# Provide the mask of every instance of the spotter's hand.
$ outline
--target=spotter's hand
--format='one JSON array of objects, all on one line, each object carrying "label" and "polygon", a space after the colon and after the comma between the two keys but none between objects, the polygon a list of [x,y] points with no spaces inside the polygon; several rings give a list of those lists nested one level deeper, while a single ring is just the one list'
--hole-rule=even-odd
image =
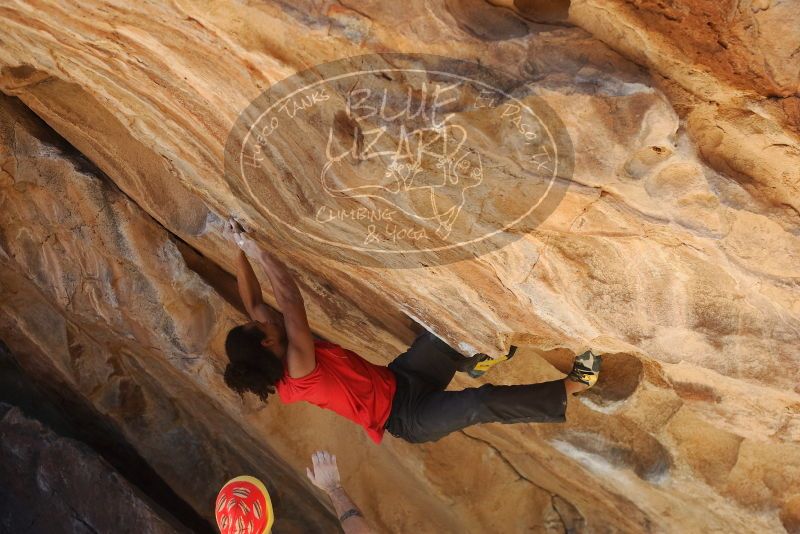
[{"label": "spotter's hand", "polygon": [[335,456],[326,451],[316,451],[312,456],[312,468],[307,468],[307,475],[309,479],[313,484],[327,493],[330,493],[341,487],[340,478]]}]

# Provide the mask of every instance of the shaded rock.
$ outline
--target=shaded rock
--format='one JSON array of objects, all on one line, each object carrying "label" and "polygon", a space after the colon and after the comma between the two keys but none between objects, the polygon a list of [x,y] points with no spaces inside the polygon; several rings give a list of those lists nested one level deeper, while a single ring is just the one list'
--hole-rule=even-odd
[{"label": "shaded rock", "polygon": [[784,527],[789,534],[794,534],[800,531],[800,495],[794,495],[787,499],[781,511],[781,519]]},{"label": "shaded rock", "polygon": [[92,533],[115,532],[122,528],[128,531],[156,534],[188,531],[134,488],[109,465],[82,443],[59,436],[35,420],[27,418],[19,409],[6,404],[0,404],[0,473],[4,482],[0,488],[0,526],[4,532]]}]

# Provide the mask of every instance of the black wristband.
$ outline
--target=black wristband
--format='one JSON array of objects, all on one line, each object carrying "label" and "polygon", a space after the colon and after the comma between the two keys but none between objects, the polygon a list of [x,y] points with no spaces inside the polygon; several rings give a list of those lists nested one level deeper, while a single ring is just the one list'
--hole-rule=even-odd
[{"label": "black wristband", "polygon": [[349,518],[355,516],[360,516],[362,515],[360,511],[356,508],[352,508],[342,514],[339,518],[340,523],[342,523]]}]

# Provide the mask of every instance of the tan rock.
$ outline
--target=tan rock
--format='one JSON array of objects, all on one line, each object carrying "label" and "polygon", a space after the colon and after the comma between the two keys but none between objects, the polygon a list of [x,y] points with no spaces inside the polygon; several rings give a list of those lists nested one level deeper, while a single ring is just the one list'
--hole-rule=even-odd
[{"label": "tan rock", "polygon": [[[339,454],[352,494],[380,529],[404,532],[566,530],[763,532],[795,528],[797,481],[800,314],[798,216],[797,11],[790,2],[637,2],[572,0],[568,26],[544,26],[538,22],[564,23],[562,2],[497,2],[500,6],[451,2],[374,2],[349,7],[308,2],[125,4],[90,2],[79,12],[67,12],[55,4],[6,6],[0,26],[0,89],[22,101],[98,168],[90,166],[10,101],[3,101],[0,227],[0,333],[33,374],[51,374],[61,387],[74,389],[117,424],[166,480],[201,512],[227,470],[251,470],[284,488],[286,529],[304,520],[325,529],[333,521],[299,478],[310,451],[324,445]],[[559,116],[576,152],[570,186],[550,217],[499,237],[477,258],[451,263],[445,253],[405,269],[398,258],[372,264],[364,253],[323,247],[290,232],[268,212],[299,213],[313,205],[311,191],[292,188],[317,170],[249,179],[224,175],[224,142],[239,113],[268,86],[305,68],[338,58],[389,50],[454,56],[517,76]],[[229,303],[232,248],[219,237],[222,218],[233,213],[298,272],[315,332],[386,364],[412,339],[407,317],[414,317],[464,352],[504,353],[511,342],[523,347],[515,359],[494,369],[485,379],[512,383],[561,377],[573,354],[589,345],[607,354],[607,370],[596,390],[570,405],[567,425],[480,426],[419,448],[392,439],[375,448],[355,426],[311,407],[239,400],[221,382],[224,332],[244,317]],[[490,128],[486,111],[458,117],[499,167],[525,169],[509,134]],[[525,203],[520,195],[484,195],[482,204],[466,206],[466,227],[495,222]],[[283,155],[313,164],[313,123],[300,119]],[[781,457],[791,463],[784,473],[775,465]],[[459,377],[454,388],[475,384]],[[332,236],[347,236],[341,224]]]}]

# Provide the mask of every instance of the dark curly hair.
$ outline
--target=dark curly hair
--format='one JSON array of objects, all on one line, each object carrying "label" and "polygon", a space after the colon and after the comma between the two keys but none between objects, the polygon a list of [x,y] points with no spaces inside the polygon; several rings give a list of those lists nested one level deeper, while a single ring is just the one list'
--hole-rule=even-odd
[{"label": "dark curly hair", "polygon": [[275,393],[274,385],[284,374],[283,362],[269,350],[260,344],[265,335],[259,329],[250,325],[240,325],[230,330],[225,341],[225,349],[229,359],[224,375],[224,380],[227,386],[241,395],[248,391],[257,395],[262,401],[266,401],[269,394]]}]

